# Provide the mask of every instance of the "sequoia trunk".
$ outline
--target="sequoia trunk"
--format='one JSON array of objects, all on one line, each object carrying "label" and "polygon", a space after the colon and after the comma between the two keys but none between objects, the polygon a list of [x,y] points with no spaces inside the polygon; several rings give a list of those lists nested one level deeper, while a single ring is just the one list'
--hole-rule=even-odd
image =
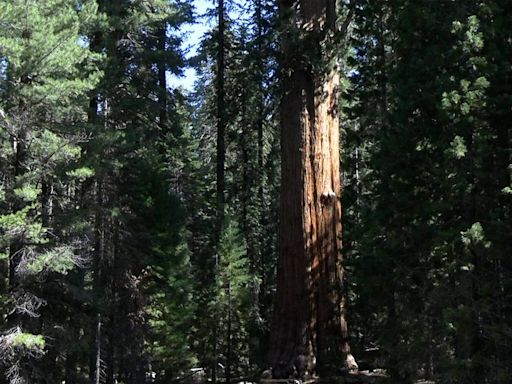
[{"label": "sequoia trunk", "polygon": [[[281,106],[281,129],[282,173],[280,227],[280,255],[278,268],[277,299],[271,342],[270,360],[274,377],[305,377],[317,374],[321,375],[336,374],[344,370],[358,368],[350,354],[342,293],[343,272],[341,250],[341,213],[340,190],[339,123],[337,112],[337,93],[339,78],[338,70],[328,63],[329,53],[323,52],[322,41],[327,43],[329,29],[334,28],[335,0],[302,0],[294,5],[281,1],[282,15],[288,15],[288,31],[298,28],[299,32],[291,32],[284,42],[283,79],[284,93]],[[292,37],[301,36],[298,43]]]}]

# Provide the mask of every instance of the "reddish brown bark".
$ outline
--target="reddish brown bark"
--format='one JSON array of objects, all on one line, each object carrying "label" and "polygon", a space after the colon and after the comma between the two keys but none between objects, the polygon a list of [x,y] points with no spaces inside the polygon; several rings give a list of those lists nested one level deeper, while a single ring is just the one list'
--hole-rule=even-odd
[{"label": "reddish brown bark", "polygon": [[[313,375],[337,374],[343,369],[358,369],[350,353],[344,310],[344,302],[342,292],[343,273],[341,249],[341,219],[339,145],[339,122],[337,114],[337,91],[339,80],[338,70],[325,64],[326,70],[313,69],[312,61],[322,54],[320,43],[334,13],[334,0],[301,0],[298,8],[290,9],[288,4],[281,4],[285,13],[294,15],[289,19],[288,28],[299,28],[308,41],[316,41],[317,46],[299,45],[314,51],[302,52],[296,46],[284,48],[283,79],[284,92],[281,108],[282,185],[281,190],[280,235],[280,255],[278,268],[277,299],[271,342],[270,358],[274,377],[305,377]],[[314,56],[310,61],[303,59]]]}]

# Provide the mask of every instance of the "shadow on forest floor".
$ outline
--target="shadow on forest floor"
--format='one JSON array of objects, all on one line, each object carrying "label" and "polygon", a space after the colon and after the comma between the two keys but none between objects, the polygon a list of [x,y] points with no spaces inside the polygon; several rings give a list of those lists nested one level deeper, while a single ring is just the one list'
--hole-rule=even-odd
[{"label": "shadow on forest floor", "polygon": [[356,374],[351,374],[344,376],[316,379],[312,379],[304,381],[300,381],[295,379],[264,379],[260,381],[260,384],[331,384],[376,384],[385,383],[388,378],[384,370],[376,370],[372,372],[368,371],[362,371]]}]

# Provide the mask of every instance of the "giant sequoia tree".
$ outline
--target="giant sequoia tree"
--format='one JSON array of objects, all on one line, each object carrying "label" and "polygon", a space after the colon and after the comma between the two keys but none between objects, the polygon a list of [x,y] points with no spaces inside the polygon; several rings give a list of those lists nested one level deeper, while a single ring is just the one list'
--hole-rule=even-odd
[{"label": "giant sequoia tree", "polygon": [[335,0],[303,0],[295,2],[280,2],[285,29],[282,68],[284,93],[282,98],[281,119],[282,177],[280,227],[280,256],[278,268],[277,298],[270,356],[274,377],[305,376],[317,374],[334,374],[341,368],[358,369],[350,354],[342,293],[343,270],[341,255],[341,217],[339,149],[339,120],[337,114],[337,96],[339,77],[333,53],[329,49],[336,24]]}]

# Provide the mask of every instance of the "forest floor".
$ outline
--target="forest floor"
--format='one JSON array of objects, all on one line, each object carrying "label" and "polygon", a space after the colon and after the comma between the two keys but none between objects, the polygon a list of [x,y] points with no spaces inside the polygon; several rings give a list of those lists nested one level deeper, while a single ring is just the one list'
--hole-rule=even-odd
[{"label": "forest floor", "polygon": [[[377,369],[374,371],[361,371],[356,374],[351,374],[347,376],[343,376],[319,379],[313,379],[304,381],[304,382],[292,379],[284,380],[261,380],[259,384],[336,384],[393,384],[389,381],[389,377],[384,370]],[[414,384],[435,384],[434,381],[419,380]]]},{"label": "forest floor", "polygon": [[368,371],[362,371],[356,374],[351,374],[347,376],[343,376],[318,379],[312,379],[302,382],[291,379],[264,379],[260,381],[260,384],[293,384],[297,383],[306,384],[377,384],[384,383],[388,377],[383,370],[377,370],[372,372]]}]

